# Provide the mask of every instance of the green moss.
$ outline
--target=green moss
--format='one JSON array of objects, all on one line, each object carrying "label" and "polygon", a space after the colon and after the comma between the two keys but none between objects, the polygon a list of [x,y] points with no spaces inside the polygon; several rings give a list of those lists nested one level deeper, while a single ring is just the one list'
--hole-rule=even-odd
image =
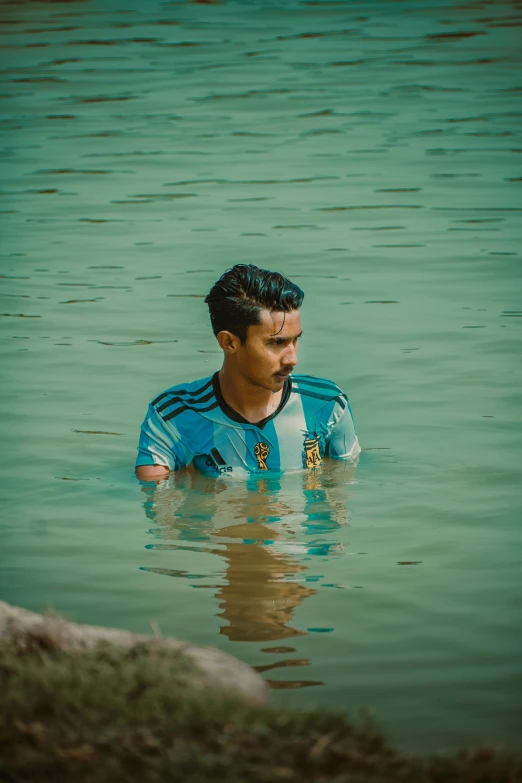
[{"label": "green moss", "polygon": [[249,707],[220,691],[192,684],[198,671],[180,654],[146,645],[124,652],[109,648],[72,656],[44,644],[14,651],[0,651],[0,781],[45,783],[119,783],[125,781],[199,783],[214,781],[221,783],[380,783],[511,783],[522,780],[522,762],[486,749],[460,756],[420,760],[393,751],[369,721],[350,722],[342,715],[326,711],[296,712],[266,707]]}]

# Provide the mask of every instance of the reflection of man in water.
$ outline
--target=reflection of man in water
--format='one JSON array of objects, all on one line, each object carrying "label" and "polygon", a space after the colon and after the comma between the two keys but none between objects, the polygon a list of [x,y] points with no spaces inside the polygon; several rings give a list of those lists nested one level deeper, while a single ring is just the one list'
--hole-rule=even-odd
[{"label": "reflection of man in water", "polygon": [[[294,610],[316,592],[317,577],[308,577],[305,562],[318,558],[323,570],[325,558],[343,557],[343,548],[333,536],[347,521],[347,486],[353,479],[353,465],[332,462],[327,468],[288,477],[252,475],[246,482],[230,482],[220,478],[205,477],[194,471],[174,474],[167,480],[143,483],[146,516],[155,525],[150,531],[157,542],[148,546],[158,554],[168,552],[168,567],[146,566],[143,570],[176,578],[187,579],[196,586],[213,589],[219,604],[219,616],[225,620],[219,632],[232,641],[266,642],[291,638],[306,633],[293,625]],[[187,551],[195,551],[200,560],[195,573],[186,570]]]},{"label": "reflection of man in water", "polygon": [[209,308],[212,327],[224,355],[223,367],[211,377],[174,386],[161,394],[152,402],[141,428],[136,471],[139,479],[154,480],[166,477],[170,472],[192,464],[201,472],[212,475],[252,473],[317,467],[325,456],[341,459],[354,459],[360,450],[347,397],[333,381],[305,375],[291,375],[297,363],[297,343],[302,333],[299,310],[305,295],[298,287],[280,274],[260,269],[252,265],[239,264],[224,273],[211,289],[205,300]]}]

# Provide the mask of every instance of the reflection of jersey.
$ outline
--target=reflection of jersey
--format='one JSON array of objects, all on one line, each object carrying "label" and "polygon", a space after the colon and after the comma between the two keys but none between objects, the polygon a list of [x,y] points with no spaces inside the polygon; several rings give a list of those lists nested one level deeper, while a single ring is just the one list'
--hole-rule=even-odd
[{"label": "reflection of jersey", "polygon": [[347,397],[333,382],[304,375],[292,375],[285,385],[280,405],[272,415],[255,424],[248,422],[229,407],[221,395],[217,372],[212,377],[173,387],[158,396],[151,404],[141,428],[137,465],[164,465],[175,471],[193,462],[198,471],[215,475],[226,473],[268,471],[316,467],[327,456],[339,459],[354,459],[360,450]]}]

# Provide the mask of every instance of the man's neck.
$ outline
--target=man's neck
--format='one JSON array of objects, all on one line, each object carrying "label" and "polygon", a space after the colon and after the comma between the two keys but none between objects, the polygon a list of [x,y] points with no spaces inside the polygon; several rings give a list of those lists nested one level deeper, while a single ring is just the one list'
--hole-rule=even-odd
[{"label": "man's neck", "polygon": [[251,381],[246,377],[229,368],[224,364],[218,375],[220,390],[224,400],[232,409],[249,422],[256,423],[272,415],[277,409],[281,401],[283,389],[275,392],[260,386]]}]

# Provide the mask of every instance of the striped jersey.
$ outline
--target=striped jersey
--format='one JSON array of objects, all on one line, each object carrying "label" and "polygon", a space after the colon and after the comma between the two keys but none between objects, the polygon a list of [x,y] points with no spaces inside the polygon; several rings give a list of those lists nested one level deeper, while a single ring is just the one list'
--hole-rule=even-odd
[{"label": "striped jersey", "polygon": [[193,463],[195,468],[206,475],[237,474],[314,468],[327,456],[338,459],[354,459],[360,452],[348,399],[339,387],[331,381],[295,373],[286,381],[280,404],[275,412],[257,423],[250,423],[230,407],[221,396],[217,371],[213,376],[173,387],[160,394],[150,405],[141,429],[136,465],[162,465],[176,471]]}]

